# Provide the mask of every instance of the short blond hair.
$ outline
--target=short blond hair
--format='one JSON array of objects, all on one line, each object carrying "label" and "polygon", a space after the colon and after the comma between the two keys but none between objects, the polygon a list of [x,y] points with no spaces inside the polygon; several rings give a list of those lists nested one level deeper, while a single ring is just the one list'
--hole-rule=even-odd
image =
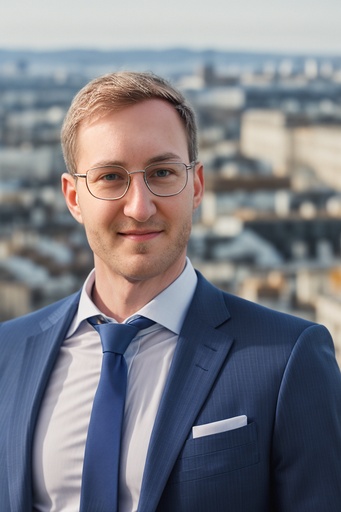
[{"label": "short blond hair", "polygon": [[196,161],[198,152],[197,143],[197,126],[194,112],[182,93],[171,85],[168,81],[152,73],[122,71],[104,75],[93,80],[81,89],[73,100],[64,120],[61,133],[61,140],[64,158],[68,171],[72,174],[77,173],[77,133],[81,122],[98,119],[110,112],[117,111],[127,106],[149,99],[162,99],[171,104],[178,113],[184,125],[187,135],[190,161]]}]

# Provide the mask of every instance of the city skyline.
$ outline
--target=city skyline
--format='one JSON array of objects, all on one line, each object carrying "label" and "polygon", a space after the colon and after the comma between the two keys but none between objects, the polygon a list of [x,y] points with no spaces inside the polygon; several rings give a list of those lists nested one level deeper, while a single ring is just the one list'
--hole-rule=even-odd
[{"label": "city skyline", "polygon": [[241,0],[230,5],[220,0],[205,2],[201,0],[189,0],[185,3],[175,0],[170,4],[161,4],[155,0],[147,0],[143,4],[134,0],[117,7],[107,0],[99,0],[95,3],[60,0],[47,3],[42,0],[34,0],[23,14],[19,0],[14,0],[3,7],[0,22],[0,48],[11,49],[32,49],[37,50],[75,48],[126,49],[142,48],[159,49],[174,47],[186,47],[196,49],[212,48],[226,50],[237,50],[322,53],[341,54],[341,37],[339,26],[341,15],[341,2],[337,0],[327,0],[322,4],[317,0],[257,0]]}]

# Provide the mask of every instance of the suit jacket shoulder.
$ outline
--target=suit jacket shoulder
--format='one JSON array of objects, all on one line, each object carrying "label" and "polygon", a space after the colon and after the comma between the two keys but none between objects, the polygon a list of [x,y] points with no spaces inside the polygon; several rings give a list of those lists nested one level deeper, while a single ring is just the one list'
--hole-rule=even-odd
[{"label": "suit jacket shoulder", "polygon": [[78,303],[80,292],[77,292],[69,296],[35,311],[29,313],[25,315],[5,321],[0,324],[0,343],[2,342],[4,334],[23,329],[24,329],[27,334],[27,329],[31,332],[38,332],[42,329],[46,328],[55,322],[67,315],[68,311],[78,305]]},{"label": "suit jacket shoulder", "polygon": [[[0,364],[0,391],[4,388],[9,393],[9,397],[13,397],[14,389],[25,383],[25,377],[30,381],[30,367],[37,364],[37,371],[39,364],[43,365],[44,357],[53,364],[61,343],[65,337],[68,328],[78,306],[80,291],[57,302],[24,316],[9,320],[0,324],[0,349],[1,353]],[[1,395],[6,397],[6,392]]]},{"label": "suit jacket shoulder", "polygon": [[[247,326],[248,333],[250,325],[258,325],[266,334],[267,328],[271,329],[275,326],[287,329],[295,331],[301,331],[312,325],[317,325],[311,321],[269,308],[221,290],[208,281],[197,271],[198,279],[198,284],[192,305],[192,312],[197,314],[210,323],[215,323],[217,314],[222,324],[233,318],[233,324],[244,330],[242,325]],[[216,328],[220,324],[216,324]]]}]

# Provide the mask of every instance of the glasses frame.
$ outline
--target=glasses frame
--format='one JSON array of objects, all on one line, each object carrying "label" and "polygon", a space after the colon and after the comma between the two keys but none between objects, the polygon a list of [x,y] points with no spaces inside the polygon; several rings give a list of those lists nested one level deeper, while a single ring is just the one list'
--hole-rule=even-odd
[{"label": "glasses frame", "polygon": [[[169,194],[159,194],[154,192],[150,187],[147,180],[146,176],[146,172],[149,167],[157,165],[155,163],[148,165],[145,169],[132,171],[130,172],[122,166],[116,165],[106,165],[89,169],[84,173],[74,173],[72,177],[79,178],[84,178],[86,181],[86,185],[88,190],[91,195],[97,199],[107,201],[113,201],[118,200],[124,197],[128,191],[130,186],[131,180],[131,176],[139,173],[143,173],[144,181],[149,191],[154,195],[158,197],[170,197],[175,196],[179,194],[184,190],[187,185],[188,181],[188,171],[192,169],[197,165],[198,161],[193,161],[189,164],[185,164],[184,162],[171,162],[160,162],[160,165],[180,164],[185,166],[186,176],[186,180],[182,188],[178,192]],[[112,168],[114,167],[123,170],[127,173],[128,178],[127,185],[125,190],[120,196],[113,198],[104,198],[96,196],[92,193],[88,183],[88,172],[98,169]]]}]

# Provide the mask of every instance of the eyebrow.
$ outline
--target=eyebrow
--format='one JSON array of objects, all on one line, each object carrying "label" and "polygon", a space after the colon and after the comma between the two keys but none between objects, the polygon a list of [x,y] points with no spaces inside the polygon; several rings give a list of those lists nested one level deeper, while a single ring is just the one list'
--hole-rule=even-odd
[{"label": "eyebrow", "polygon": [[[167,152],[162,154],[156,155],[147,160],[145,167],[151,164],[160,162],[175,161],[182,161],[179,155],[171,152]],[[115,166],[126,167],[126,164],[124,162],[117,160],[101,160],[92,165],[91,169],[108,166]]]}]

